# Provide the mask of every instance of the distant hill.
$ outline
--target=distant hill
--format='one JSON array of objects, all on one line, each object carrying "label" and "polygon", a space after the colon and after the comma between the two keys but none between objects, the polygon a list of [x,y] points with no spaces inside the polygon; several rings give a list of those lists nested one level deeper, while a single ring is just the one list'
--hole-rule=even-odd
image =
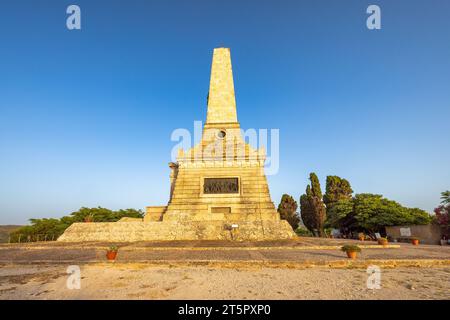
[{"label": "distant hill", "polygon": [[21,227],[23,227],[19,225],[0,225],[0,243],[7,243],[9,238],[9,234],[14,231]]}]

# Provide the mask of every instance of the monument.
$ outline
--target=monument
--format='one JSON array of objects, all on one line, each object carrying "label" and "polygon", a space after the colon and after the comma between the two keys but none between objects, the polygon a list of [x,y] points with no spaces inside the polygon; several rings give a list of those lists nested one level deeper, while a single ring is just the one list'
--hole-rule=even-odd
[{"label": "monument", "polygon": [[167,206],[150,206],[146,208],[146,214],[143,220],[126,218],[114,223],[73,223],[57,241],[118,241],[223,239],[236,240],[269,240],[294,238],[295,234],[287,221],[281,219],[271,200],[267,180],[264,172],[265,154],[263,149],[256,150],[244,140],[237,117],[236,105],[230,52],[229,48],[215,48],[213,54],[209,92],[207,100],[207,118],[203,129],[201,141],[189,150],[179,150],[176,162],[170,162],[170,196]]}]

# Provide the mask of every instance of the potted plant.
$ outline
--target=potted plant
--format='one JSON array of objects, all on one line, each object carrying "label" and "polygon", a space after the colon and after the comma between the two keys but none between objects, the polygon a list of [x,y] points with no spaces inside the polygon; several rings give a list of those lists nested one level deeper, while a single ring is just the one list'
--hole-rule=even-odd
[{"label": "potted plant", "polygon": [[114,261],[116,258],[118,250],[118,247],[114,245],[110,246],[106,254],[107,259],[110,261]]},{"label": "potted plant", "polygon": [[411,243],[414,245],[419,245],[419,238],[415,237],[412,237],[411,239]]},{"label": "potted plant", "polygon": [[358,237],[359,241],[364,241],[365,239],[365,234],[361,232],[359,234],[358,232]]},{"label": "potted plant", "polygon": [[443,235],[440,241],[440,243],[443,247],[443,245],[447,245],[447,236],[445,235]]},{"label": "potted plant", "polygon": [[384,237],[381,237],[377,239],[378,243],[379,244],[384,246],[388,244],[388,239]]},{"label": "potted plant", "polygon": [[348,258],[353,259],[355,259],[357,255],[358,252],[361,252],[361,250],[359,246],[355,245],[345,245],[341,247],[341,249],[342,251],[347,253]]}]

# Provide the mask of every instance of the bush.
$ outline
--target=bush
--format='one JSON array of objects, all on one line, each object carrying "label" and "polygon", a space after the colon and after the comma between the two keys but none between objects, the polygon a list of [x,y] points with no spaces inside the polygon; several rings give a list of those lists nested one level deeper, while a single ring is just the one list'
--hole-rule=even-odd
[{"label": "bush", "polygon": [[311,231],[310,231],[305,227],[302,226],[298,227],[295,231],[295,233],[299,236],[309,237],[313,237],[314,236]]},{"label": "bush", "polygon": [[361,248],[359,246],[350,244],[349,245],[345,245],[341,247],[341,250],[344,252],[361,252]]}]

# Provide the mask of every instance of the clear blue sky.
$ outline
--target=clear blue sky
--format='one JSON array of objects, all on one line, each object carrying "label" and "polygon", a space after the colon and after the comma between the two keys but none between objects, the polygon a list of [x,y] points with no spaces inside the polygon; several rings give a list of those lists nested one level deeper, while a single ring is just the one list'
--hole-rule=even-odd
[{"label": "clear blue sky", "polygon": [[[219,46],[231,47],[239,118],[242,128],[280,128],[280,172],[268,178],[272,197],[276,205],[284,192],[297,198],[304,192],[311,170],[317,173],[324,189],[327,174],[348,178],[356,192],[380,193],[405,205],[430,210],[439,203],[440,192],[450,188],[450,150],[448,122],[450,118],[450,2],[446,0],[336,1],[197,0],[193,1],[97,1],[33,1],[2,1],[0,19],[0,224],[22,224],[32,217],[61,217],[83,206],[101,206],[114,209],[164,204],[168,201],[170,152],[175,143],[169,140],[175,128],[192,128],[194,120],[205,120],[212,49]],[[77,3],[82,9],[82,31],[69,31],[66,27],[66,7]],[[377,3],[382,9],[382,30],[372,32],[366,28],[366,7]]]}]

